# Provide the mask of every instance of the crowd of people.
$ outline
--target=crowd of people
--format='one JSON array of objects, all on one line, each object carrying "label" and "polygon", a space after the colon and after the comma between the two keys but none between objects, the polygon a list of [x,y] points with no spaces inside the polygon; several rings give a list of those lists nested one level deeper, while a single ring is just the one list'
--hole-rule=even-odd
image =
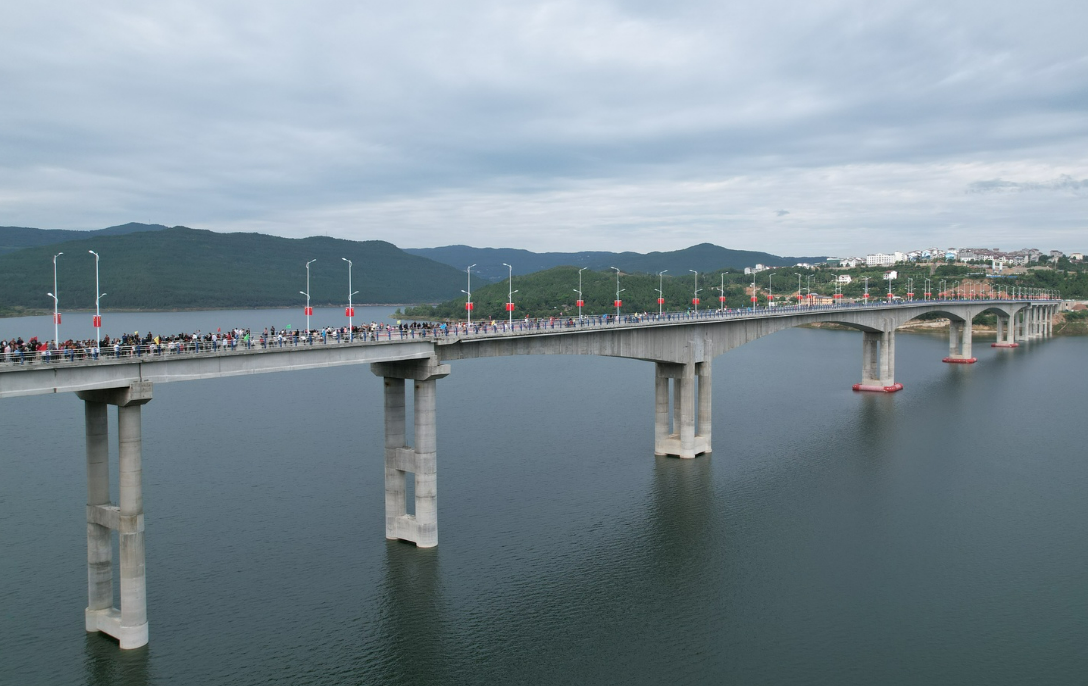
[{"label": "crowd of people", "polygon": [[189,353],[230,351],[335,344],[351,342],[371,342],[546,330],[589,327],[722,316],[732,311],[709,309],[701,312],[661,313],[597,314],[578,317],[556,316],[535,318],[501,319],[488,318],[471,322],[459,321],[430,322],[426,321],[398,322],[394,324],[374,322],[342,327],[326,327],[308,330],[268,327],[258,332],[245,328],[164,335],[137,331],[113,337],[107,335],[100,339],[52,341],[33,337],[26,341],[20,337],[0,342],[2,362],[11,364],[50,363],[65,361],[111,359],[128,357],[159,356]]}]

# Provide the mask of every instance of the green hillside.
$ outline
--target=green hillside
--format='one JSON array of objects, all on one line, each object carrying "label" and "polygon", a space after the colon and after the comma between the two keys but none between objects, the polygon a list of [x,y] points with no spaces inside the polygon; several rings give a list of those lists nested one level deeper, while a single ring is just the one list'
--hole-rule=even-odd
[{"label": "green hillside", "polygon": [[571,266],[601,271],[616,267],[626,272],[656,273],[665,269],[676,274],[685,274],[689,268],[704,272],[729,268],[738,269],[759,264],[774,266],[789,266],[800,262],[815,263],[825,261],[825,257],[783,257],[762,252],[729,249],[708,243],[703,243],[680,250],[648,253],[595,251],[538,253],[520,249],[504,248],[480,248],[458,245],[433,248],[405,249],[409,253],[425,257],[464,270],[469,264],[475,264],[474,274],[486,281],[497,281],[507,277],[508,269],[503,263],[511,265],[515,277],[560,266]]},{"label": "green hillside", "polygon": [[53,272],[52,255],[59,251],[58,285],[61,311],[94,308],[94,257],[88,250],[99,252],[101,290],[107,293],[101,306],[112,309],[156,309],[297,306],[305,302],[299,291],[306,288],[305,262],[317,258],[311,269],[312,305],[344,305],[348,296],[348,266],[341,257],[353,260],[354,303],[395,303],[436,301],[450,298],[461,290],[463,274],[454,268],[408,254],[387,241],[358,242],[322,237],[291,239],[248,233],[225,234],[176,226],[165,230],[116,235],[98,235],[48,246],[28,247],[0,256],[0,309],[14,315],[21,308],[52,310]]},{"label": "green hillside", "polygon": [[169,227],[156,224],[145,224],[132,222],[125,224],[92,231],[64,230],[55,230],[21,227],[0,226],[0,254],[11,252],[29,247],[41,246],[57,244],[69,241],[108,235],[122,235],[131,233],[163,230]]}]

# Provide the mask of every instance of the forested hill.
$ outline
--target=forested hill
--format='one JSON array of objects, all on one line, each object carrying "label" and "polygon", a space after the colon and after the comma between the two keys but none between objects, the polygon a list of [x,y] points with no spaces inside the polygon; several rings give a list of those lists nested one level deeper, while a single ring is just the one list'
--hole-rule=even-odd
[{"label": "forested hill", "polygon": [[409,253],[429,258],[463,270],[469,265],[477,264],[473,271],[483,279],[493,281],[506,277],[509,271],[502,263],[512,265],[514,275],[526,274],[559,266],[584,267],[593,270],[606,270],[614,266],[625,272],[655,273],[664,270],[674,273],[687,274],[689,269],[706,272],[729,268],[738,269],[759,264],[774,266],[787,266],[802,262],[814,263],[824,261],[827,257],[785,257],[754,251],[732,250],[708,243],[704,243],[680,250],[648,253],[595,251],[538,253],[525,250],[505,248],[479,248],[457,245],[434,248],[405,249]]},{"label": "forested hill", "polygon": [[161,309],[284,306],[302,306],[306,299],[298,292],[306,288],[305,263],[311,259],[311,291],[313,305],[345,305],[348,299],[348,265],[341,258],[353,260],[352,289],[360,292],[352,298],[355,303],[395,303],[439,301],[454,297],[463,286],[464,273],[422,257],[410,255],[384,240],[359,242],[323,237],[292,239],[252,233],[226,234],[180,227],[121,235],[96,235],[53,245],[26,248],[0,256],[0,307],[52,310],[54,301],[46,294],[53,291],[53,254],[63,252],[58,261],[60,311],[93,308],[95,291],[95,260],[89,249],[99,253],[101,290],[109,295],[102,299],[103,308]]},{"label": "forested hill", "polygon": [[145,224],[132,222],[125,224],[92,231],[66,230],[54,230],[25,227],[0,227],[0,254],[11,252],[29,247],[57,244],[68,241],[100,236],[122,235],[131,233],[162,230],[169,227],[157,224]]}]

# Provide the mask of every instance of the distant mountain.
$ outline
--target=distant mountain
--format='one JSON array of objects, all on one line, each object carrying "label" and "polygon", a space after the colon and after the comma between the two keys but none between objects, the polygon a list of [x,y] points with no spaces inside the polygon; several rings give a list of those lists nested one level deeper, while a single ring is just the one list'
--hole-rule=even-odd
[{"label": "distant mountain", "polygon": [[0,254],[31,247],[56,244],[72,240],[102,236],[123,235],[132,233],[163,230],[169,228],[163,225],[135,223],[131,223],[95,230],[84,231],[76,230],[53,230],[24,227],[0,227]]},{"label": "distant mountain", "polygon": [[594,271],[616,267],[625,272],[656,273],[665,269],[674,274],[687,273],[689,269],[706,272],[729,268],[739,269],[759,263],[771,266],[786,266],[802,262],[823,262],[827,257],[782,257],[763,252],[726,249],[707,242],[681,250],[651,253],[592,251],[566,253],[560,252],[537,253],[525,250],[502,248],[477,248],[461,245],[434,248],[404,249],[408,253],[424,257],[464,270],[467,266],[476,263],[473,273],[488,281],[500,280],[508,275],[509,271],[504,262],[512,266],[514,275],[526,274],[559,266],[585,267]]},{"label": "distant mountain", "polygon": [[348,299],[348,266],[341,258],[353,260],[352,285],[355,303],[435,302],[455,297],[463,286],[461,271],[403,251],[384,240],[359,242],[322,237],[291,239],[252,233],[225,234],[182,227],[127,233],[82,232],[79,240],[24,248],[0,256],[0,302],[6,306],[52,310],[53,273],[52,256],[60,250],[65,254],[58,259],[58,285],[61,311],[94,308],[94,258],[88,251],[100,253],[101,289],[108,294],[101,303],[110,309],[241,308],[269,306],[303,306],[306,298],[298,292],[306,288],[305,262],[312,260],[310,289],[313,305],[345,305]]}]

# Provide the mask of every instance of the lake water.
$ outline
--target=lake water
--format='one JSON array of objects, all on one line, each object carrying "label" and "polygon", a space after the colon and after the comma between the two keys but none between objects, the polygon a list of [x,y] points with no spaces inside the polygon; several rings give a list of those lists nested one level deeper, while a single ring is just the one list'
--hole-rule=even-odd
[{"label": "lake water", "polygon": [[[381,383],[365,366],[158,385],[142,414],[150,645],[123,653],[109,637],[85,633],[85,464],[82,403],[70,394],[0,401],[0,684],[721,684],[1083,684],[1088,678],[1088,465],[1084,442],[1088,338],[1056,338],[1005,351],[977,342],[975,365],[942,365],[948,341],[940,336],[901,333],[897,342],[898,395],[852,393],[860,374],[861,337],[851,332],[794,329],[750,343],[714,361],[714,455],[684,461],[653,456],[653,365],[640,361],[585,357],[521,357],[454,362],[451,376],[438,382],[439,547],[428,551],[384,539]],[[297,311],[107,314],[105,332],[210,330],[216,327],[305,325]],[[0,336],[52,336],[50,318],[0,320]],[[393,309],[359,310],[359,321],[385,317]],[[116,479],[116,423],[111,410],[112,476]],[[330,311],[313,324],[340,323],[343,311]]]}]

